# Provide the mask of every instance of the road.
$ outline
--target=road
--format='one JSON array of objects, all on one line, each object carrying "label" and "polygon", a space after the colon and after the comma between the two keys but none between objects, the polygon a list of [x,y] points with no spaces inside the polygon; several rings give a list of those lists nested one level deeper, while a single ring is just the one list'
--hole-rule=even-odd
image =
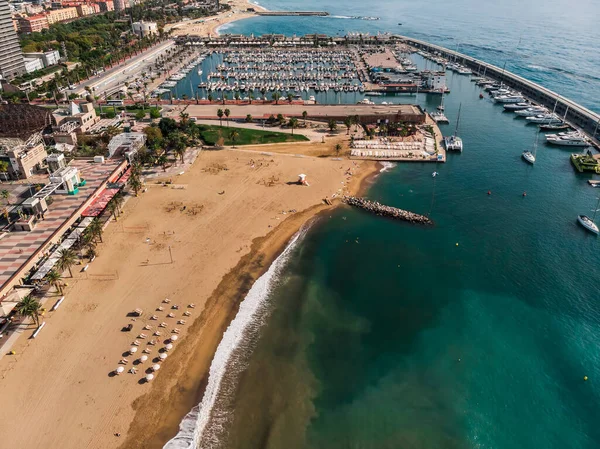
[{"label": "road", "polygon": [[126,62],[107,70],[103,73],[79,84],[75,89],[67,91],[67,94],[74,93],[78,95],[85,95],[87,86],[92,88],[94,95],[99,96],[108,91],[113,91],[123,84],[129,78],[134,78],[140,73],[144,71],[150,72],[149,68],[160,54],[175,45],[174,41],[168,40],[130,59]]}]

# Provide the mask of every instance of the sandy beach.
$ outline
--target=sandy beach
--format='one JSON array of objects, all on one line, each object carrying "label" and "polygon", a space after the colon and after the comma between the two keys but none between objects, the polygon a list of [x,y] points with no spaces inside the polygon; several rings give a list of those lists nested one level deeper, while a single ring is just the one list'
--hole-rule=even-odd
[{"label": "sandy beach", "polygon": [[231,10],[219,14],[214,16],[170,25],[164,28],[167,31],[171,30],[174,37],[182,35],[186,35],[190,34],[200,36],[215,36],[219,34],[217,29],[221,26],[228,23],[254,16],[255,14],[246,10],[252,8],[257,11],[266,11],[264,7],[254,4],[245,0],[230,0],[222,3],[231,5]]},{"label": "sandy beach", "polygon": [[[309,156],[299,157],[302,146],[287,145],[288,153],[263,154],[264,149],[203,151],[189,172],[174,178],[172,188],[149,183],[147,192],[127,202],[122,217],[107,228],[97,258],[85,274],[75,267],[62,308],[45,316],[46,326],[36,341],[21,337],[14,348],[18,354],[0,359],[0,393],[3,405],[0,415],[0,427],[6,447],[29,449],[54,447],[69,448],[159,448],[176,433],[181,419],[201,397],[212,357],[224,331],[254,280],[261,275],[302,225],[329,207],[322,201],[347,185],[352,194],[377,168],[378,164]],[[174,327],[180,329],[180,337],[152,383],[143,383],[145,371]],[[150,358],[135,374],[127,373],[136,357],[130,356],[121,376],[110,375],[136,338],[140,343],[138,357],[145,347],[151,349]],[[310,188],[288,183],[296,181],[299,173],[307,173]],[[133,321],[127,314],[137,308],[143,309],[143,316]],[[151,336],[161,322],[167,323],[160,337]],[[122,332],[122,328],[131,322],[132,332]],[[141,330],[146,323],[154,327],[150,330]],[[170,305],[160,303],[165,298],[171,298]],[[146,344],[152,339],[158,340],[156,346]],[[179,304],[179,310],[169,310],[173,304]],[[183,317],[184,310],[190,310],[191,316]],[[350,177],[346,173],[349,168],[356,174]],[[174,312],[175,318],[166,318],[169,312]],[[159,317],[156,321],[149,319],[154,313]],[[175,324],[185,318],[186,324]],[[191,302],[196,308],[186,309]]]}]

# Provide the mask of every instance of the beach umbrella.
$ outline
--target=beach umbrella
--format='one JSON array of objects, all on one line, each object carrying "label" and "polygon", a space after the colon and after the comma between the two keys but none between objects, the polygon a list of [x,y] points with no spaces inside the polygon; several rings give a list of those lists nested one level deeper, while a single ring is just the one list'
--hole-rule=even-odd
[{"label": "beach umbrella", "polygon": [[173,348],[173,345],[170,343],[168,343],[165,347],[166,350],[168,351]]},{"label": "beach umbrella", "polygon": [[148,358],[148,356],[144,355],[140,357],[140,362],[142,362],[142,363],[146,361]]},{"label": "beach umbrella", "polygon": [[156,371],[160,369],[160,365],[158,364],[156,364],[152,366],[153,371]]},{"label": "beach umbrella", "polygon": [[169,356],[165,353],[161,353],[159,356],[159,358],[162,360],[164,360]]},{"label": "beach umbrella", "polygon": [[131,347],[129,351],[132,354],[136,353],[138,349],[138,348],[134,346],[135,347]]},{"label": "beach umbrella", "polygon": [[176,341],[178,338],[178,336],[176,335],[171,335],[170,340],[172,341]]},{"label": "beach umbrella", "polygon": [[120,366],[116,368],[115,372],[116,374],[120,374],[124,371],[124,367]]},{"label": "beach umbrella", "polygon": [[145,376],[147,377],[145,378],[147,382],[149,382],[154,379],[154,375],[153,374],[149,374]]}]

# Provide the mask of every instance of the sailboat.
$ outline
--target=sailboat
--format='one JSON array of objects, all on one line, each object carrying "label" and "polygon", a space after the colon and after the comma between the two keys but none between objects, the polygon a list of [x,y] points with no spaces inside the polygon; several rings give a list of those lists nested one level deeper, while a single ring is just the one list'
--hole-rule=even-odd
[{"label": "sailboat", "polygon": [[444,143],[447,151],[456,151],[463,152],[463,143],[461,138],[457,136],[457,133],[460,119],[460,115],[462,104],[462,102],[459,106],[457,121],[455,130],[454,135],[444,137]]},{"label": "sailboat", "polygon": [[536,154],[538,143],[539,133],[536,133],[535,141],[534,143],[533,154],[532,152],[527,150],[522,153],[523,160],[524,158],[528,163],[533,164],[534,164],[536,159]]},{"label": "sailboat", "polygon": [[586,229],[591,232],[595,234],[599,234],[599,229],[597,225],[596,225],[594,221],[600,205],[600,197],[599,197],[592,219],[585,215],[578,215],[577,219],[580,224]]},{"label": "sailboat", "polygon": [[555,122],[556,123],[542,124],[538,125],[541,131],[555,131],[568,129],[572,128],[566,122],[566,116],[569,109],[569,106],[566,107],[565,113],[561,121]]},{"label": "sailboat", "polygon": [[441,103],[438,107],[437,105],[437,110],[442,111],[444,111],[445,110],[444,105],[444,94],[442,91],[441,99]]}]

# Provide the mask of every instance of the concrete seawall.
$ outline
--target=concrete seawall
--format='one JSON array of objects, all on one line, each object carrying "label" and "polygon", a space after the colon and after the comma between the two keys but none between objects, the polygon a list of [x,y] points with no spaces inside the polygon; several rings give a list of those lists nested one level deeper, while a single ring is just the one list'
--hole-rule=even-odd
[{"label": "concrete seawall", "polygon": [[502,82],[506,85],[519,91],[532,100],[553,110],[556,103],[556,114],[562,117],[567,111],[566,120],[584,131],[598,143],[598,139],[600,128],[600,115],[546,88],[501,68],[469,56],[423,41],[403,36],[398,36],[407,44],[419,49],[434,53],[438,53],[445,57],[454,57],[462,63],[474,71],[486,76]]},{"label": "concrete seawall", "polygon": [[348,196],[344,196],[343,201],[348,205],[359,208],[376,215],[406,221],[411,223],[427,225],[432,225],[433,223],[428,217],[398,208],[384,205],[378,202],[372,201],[363,198]]}]

